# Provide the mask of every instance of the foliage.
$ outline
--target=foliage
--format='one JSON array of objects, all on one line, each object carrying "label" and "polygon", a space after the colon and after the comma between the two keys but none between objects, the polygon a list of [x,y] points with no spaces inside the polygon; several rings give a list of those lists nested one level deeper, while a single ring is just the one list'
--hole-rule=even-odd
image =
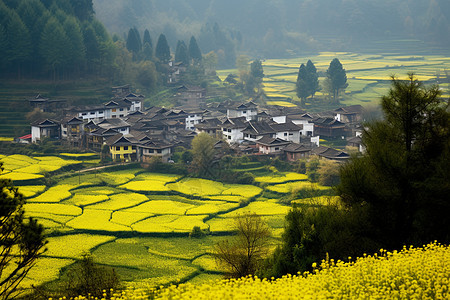
[{"label": "foliage", "polygon": [[448,197],[450,190],[449,182],[450,134],[450,114],[448,110],[448,103],[443,102],[439,97],[440,92],[438,86],[424,87],[413,74],[409,74],[409,79],[404,81],[392,77],[392,86],[388,94],[382,98],[382,107],[385,120],[368,123],[362,137],[367,152],[359,157],[355,157],[341,169],[341,183],[337,188],[338,193],[349,208],[365,206],[369,213],[368,220],[374,228],[377,228],[377,235],[373,238],[387,248],[397,247],[403,243],[424,243],[432,239],[438,239],[442,241],[450,241],[449,231],[445,229],[450,227],[449,219],[445,216],[450,212]]},{"label": "foliage", "polygon": [[339,175],[340,163],[335,161],[324,159],[322,159],[319,164],[318,173],[319,177],[318,181],[321,185],[326,186],[335,186],[339,183],[340,179]]},{"label": "foliage", "polygon": [[193,171],[201,177],[212,178],[214,177],[212,167],[215,152],[214,145],[214,140],[211,136],[206,133],[199,133],[192,141],[192,148],[193,160],[191,166],[193,169]]},{"label": "foliage", "polygon": [[164,34],[160,34],[160,35],[157,42],[155,52],[155,57],[159,59],[160,62],[164,64],[168,63],[171,57],[169,45],[168,45],[166,37]]},{"label": "foliage", "polygon": [[270,230],[261,217],[255,214],[246,214],[241,216],[236,217],[234,226],[237,234],[232,241],[226,240],[218,243],[215,247],[215,256],[218,263],[223,265],[228,270],[228,275],[235,278],[255,274],[259,266],[259,264],[264,257],[266,253],[268,245],[268,240],[270,236]]},{"label": "foliage", "polygon": [[67,278],[63,283],[64,288],[62,292],[72,297],[84,295],[82,296],[104,297],[105,291],[109,292],[112,289],[117,289],[120,285],[120,280],[118,274],[112,269],[100,266],[96,264],[93,258],[90,254],[84,254],[79,263],[74,267],[70,268],[67,274]]},{"label": "foliage", "polygon": [[333,96],[333,100],[334,102],[338,101],[340,91],[344,89],[348,86],[346,72],[338,58],[334,58],[331,62],[326,72],[327,76]]},{"label": "foliage", "polygon": [[293,208],[286,217],[286,225],[282,238],[282,244],[274,252],[272,256],[267,261],[262,275],[269,278],[273,276],[280,277],[288,273],[293,274],[310,270],[312,263],[325,259],[326,255],[335,259],[344,259],[349,256],[354,256],[362,251],[375,251],[377,245],[364,235],[368,233],[366,227],[363,216],[363,212],[354,210],[352,213],[342,210],[337,205],[329,205],[316,208]]},{"label": "foliage", "polygon": [[177,44],[176,50],[175,53],[175,62],[181,62],[188,66],[189,64],[190,59],[188,49],[184,41],[180,41],[180,39]]},{"label": "foliage", "polygon": [[[44,228],[35,219],[29,218],[27,221],[24,216],[24,198],[12,184],[10,180],[4,179],[0,179],[0,276],[0,299],[14,299],[21,291],[19,285],[33,266],[40,255],[45,251],[44,247],[46,243],[44,235]],[[0,163],[0,171],[3,171],[2,165]]]},{"label": "foliage", "polygon": [[189,53],[189,57],[194,61],[194,65],[195,64],[201,63],[202,59],[202,54],[200,49],[194,36],[191,36],[191,38],[189,42],[189,49],[188,47]]}]

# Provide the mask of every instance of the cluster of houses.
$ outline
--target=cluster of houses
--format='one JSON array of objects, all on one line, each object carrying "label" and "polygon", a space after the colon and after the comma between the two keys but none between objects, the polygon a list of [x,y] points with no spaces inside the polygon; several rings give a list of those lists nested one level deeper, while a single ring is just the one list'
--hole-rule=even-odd
[{"label": "cluster of houses", "polygon": [[100,152],[104,144],[108,146],[113,160],[148,162],[153,156],[158,156],[165,162],[169,162],[176,146],[190,147],[191,141],[198,134],[204,132],[219,139],[221,143],[227,142],[232,150],[239,154],[282,156],[290,162],[313,155],[335,160],[345,160],[350,156],[345,152],[320,145],[320,137],[347,139],[348,145],[358,147],[361,152],[360,125],[362,118],[362,107],[358,105],[343,107],[332,111],[319,114],[312,114],[297,108],[271,106],[263,107],[251,101],[243,103],[228,101],[206,104],[205,99],[206,91],[202,88],[182,85],[176,89],[176,96],[181,104],[173,108],[156,107],[144,108],[143,104],[144,96],[130,92],[130,86],[113,87],[114,98],[101,105],[71,108],[63,106],[64,101],[55,101],[38,96],[29,100],[31,105],[45,111],[53,111],[55,107],[64,112],[60,119],[45,119],[31,124],[31,135],[25,137],[32,142],[37,142],[44,138],[58,139],[71,146]]}]

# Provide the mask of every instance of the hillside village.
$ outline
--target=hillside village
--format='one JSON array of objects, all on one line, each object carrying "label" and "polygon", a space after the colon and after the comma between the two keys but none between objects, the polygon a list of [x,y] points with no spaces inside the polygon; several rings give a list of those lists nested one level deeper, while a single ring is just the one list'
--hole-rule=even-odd
[{"label": "hillside village", "polygon": [[197,134],[204,132],[220,140],[216,145],[219,149],[224,140],[228,143],[231,150],[236,154],[279,156],[289,161],[293,161],[313,155],[339,161],[349,159],[349,154],[342,151],[326,147],[320,145],[320,137],[346,139],[349,146],[358,147],[359,151],[363,151],[360,137],[363,106],[357,105],[349,106],[317,114],[313,114],[296,107],[266,106],[259,105],[252,101],[241,103],[229,100],[218,104],[206,102],[206,89],[194,86],[181,85],[176,88],[175,100],[178,105],[174,108],[155,107],[145,108],[143,104],[144,96],[131,92],[130,85],[112,87],[113,98],[101,105],[70,107],[66,107],[64,100],[56,100],[45,98],[40,95],[28,100],[31,106],[45,112],[55,112],[63,117],[40,120],[31,124],[31,134],[20,138],[19,141],[36,143],[45,138],[55,139],[75,148],[100,152],[103,145],[108,145],[113,161],[141,162],[145,163],[155,156],[161,157],[163,162],[171,162],[171,156],[177,146],[189,148],[192,140]]}]

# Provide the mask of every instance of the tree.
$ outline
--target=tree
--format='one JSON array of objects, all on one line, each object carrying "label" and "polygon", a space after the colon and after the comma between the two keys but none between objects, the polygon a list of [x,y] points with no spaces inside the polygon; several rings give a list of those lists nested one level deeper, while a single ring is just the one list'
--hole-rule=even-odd
[{"label": "tree", "polygon": [[17,13],[11,10],[10,14],[7,18],[6,28],[6,50],[5,52],[6,56],[5,60],[10,63],[17,68],[17,72],[19,79],[21,75],[21,68],[24,63],[29,59],[32,51],[30,34],[24,23],[22,21]]},{"label": "tree", "polygon": [[346,72],[339,60],[340,59],[336,58],[332,60],[326,73],[327,74],[327,78],[330,82],[331,91],[333,95],[333,100],[334,102],[338,102],[339,92],[343,89],[344,89],[348,86]]},{"label": "tree", "polygon": [[215,245],[215,257],[218,264],[225,267],[230,277],[237,278],[255,274],[266,255],[268,250],[270,234],[270,229],[261,217],[255,214],[248,214],[237,216],[234,221],[234,227],[236,234],[231,242],[228,240],[222,241]]},{"label": "tree", "polygon": [[298,73],[296,85],[296,91],[297,97],[301,98],[301,102],[303,105],[306,99],[310,94],[310,91],[308,83],[308,75],[305,64],[301,64]]},{"label": "tree", "polygon": [[168,46],[167,40],[164,34],[160,34],[159,38],[158,39],[155,51],[155,57],[159,59],[161,63],[166,64],[168,63],[171,58],[170,49],[169,44]]},{"label": "tree", "polygon": [[153,48],[153,45],[151,37],[149,32],[148,29],[145,29],[143,37],[143,41],[142,44],[145,45],[145,43],[148,43],[151,48]]},{"label": "tree", "polygon": [[[31,218],[25,220],[23,206],[25,202],[23,195],[19,193],[17,188],[13,186],[11,180],[2,178],[0,181],[0,299],[11,299],[16,297],[20,292],[19,285],[34,265],[38,257],[45,251],[44,247],[46,243],[44,236],[44,229],[42,225],[38,224],[36,220]],[[4,170],[0,163],[0,173]]]},{"label": "tree", "polygon": [[65,282],[64,293],[68,293],[72,297],[93,295],[91,296],[101,298],[105,290],[109,292],[112,289],[117,289],[120,283],[120,279],[114,269],[102,267],[95,263],[93,257],[89,254],[84,254],[80,262],[73,268],[69,269]]},{"label": "tree", "polygon": [[131,52],[133,53],[133,57],[136,59],[137,54],[141,51],[141,46],[140,37],[138,36],[138,32],[136,28],[134,27],[135,28],[130,28],[128,34],[126,44],[127,49]]},{"label": "tree", "polygon": [[325,206],[307,207],[295,207],[290,210],[285,219],[285,227],[282,237],[282,243],[265,262],[260,274],[258,276],[269,278],[274,277],[280,277],[287,274],[297,274],[297,272],[312,271],[312,264],[319,262],[328,257],[336,260],[340,259],[342,260],[346,259],[350,256],[355,257],[367,251],[373,252],[379,250],[379,245],[372,242],[367,236],[366,225],[364,219],[364,214],[358,210],[347,211],[342,209],[337,205],[330,204]]},{"label": "tree", "polygon": [[192,36],[189,43],[189,57],[194,60],[194,64],[197,64],[201,62],[202,60],[202,54],[200,49],[194,36]]},{"label": "tree", "polygon": [[45,26],[41,36],[39,47],[41,56],[42,56],[49,67],[53,75],[53,80],[57,79],[59,72],[64,67],[66,63],[69,59],[66,51],[68,46],[70,47],[69,41],[66,35],[62,26],[56,19],[51,17]]},{"label": "tree", "polygon": [[218,58],[217,54],[213,51],[207,53],[203,59],[203,64],[207,70],[211,73],[211,72],[215,72],[218,62]]},{"label": "tree", "polygon": [[157,84],[157,77],[158,79],[156,68],[154,63],[150,61],[145,61],[140,63],[137,67],[137,81],[141,84],[146,88],[150,90],[156,89],[155,88]]},{"label": "tree", "polygon": [[309,88],[309,92],[310,96],[314,97],[315,93],[319,91],[320,91],[320,87],[318,77],[317,70],[315,66],[310,59],[307,63],[306,66],[306,70],[308,75],[307,78],[307,83]]},{"label": "tree", "polygon": [[175,55],[175,62],[181,62],[185,64],[187,67],[189,64],[189,56],[188,52],[187,47],[184,41],[180,41],[180,39],[177,44]]},{"label": "tree", "polygon": [[211,136],[206,133],[201,133],[192,140],[192,153],[193,157],[192,166],[194,170],[199,176],[204,177],[212,178],[213,176],[212,166],[215,152],[214,145],[214,140]]},{"label": "tree", "polygon": [[85,49],[83,37],[81,29],[78,23],[74,17],[68,17],[63,25],[66,35],[68,39],[68,46],[66,50],[68,53],[69,61],[72,67],[77,70],[81,69],[85,61],[85,57],[86,49]]},{"label": "tree", "polygon": [[340,170],[341,182],[337,188],[337,192],[349,208],[365,206],[368,212],[368,221],[378,232],[373,238],[387,248],[400,247],[405,244],[421,244],[435,239],[447,243],[450,239],[450,221],[448,217],[450,210],[450,202],[448,198],[450,191],[450,120],[449,105],[439,98],[440,92],[438,86],[424,87],[411,72],[405,81],[392,77],[392,86],[387,95],[383,97],[381,104],[385,120],[368,123],[362,137],[366,151],[363,156],[354,158]]},{"label": "tree", "polygon": [[264,73],[262,64],[260,60],[258,59],[252,62],[250,66],[250,73],[251,75],[255,80],[258,86],[260,86],[262,83],[264,77]]}]

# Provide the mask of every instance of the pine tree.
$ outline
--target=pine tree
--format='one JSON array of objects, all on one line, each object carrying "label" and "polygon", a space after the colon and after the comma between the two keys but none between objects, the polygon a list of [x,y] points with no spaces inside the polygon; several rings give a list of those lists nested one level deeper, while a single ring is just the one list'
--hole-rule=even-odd
[{"label": "pine tree", "polygon": [[127,49],[131,52],[132,52],[134,56],[139,53],[140,50],[139,45],[139,40],[135,30],[133,29],[135,28],[130,28],[128,34],[126,44]]},{"label": "pine tree", "polygon": [[444,243],[450,242],[450,218],[450,202],[448,196],[450,192],[450,120],[449,105],[440,98],[439,87],[433,86],[426,88],[417,80],[413,74],[409,74],[409,79],[404,81],[393,77],[392,86],[388,94],[382,98],[381,104],[384,115],[383,120],[367,123],[362,139],[367,151],[363,156],[354,158],[342,167],[340,174],[341,182],[336,190],[349,209],[362,207],[367,210],[367,223],[375,229],[376,235],[372,237],[381,243],[383,247],[396,248],[412,243],[425,243],[436,239]]},{"label": "pine tree", "polygon": [[339,60],[340,59],[334,58],[331,62],[327,71],[327,77],[330,82],[331,87],[333,95],[333,100],[334,102],[338,102],[339,96],[339,92],[343,89],[344,89],[348,86],[346,72]]},{"label": "pine tree", "polygon": [[65,49],[68,54],[69,60],[71,67],[77,70],[81,69],[85,61],[86,48],[85,49],[83,37],[80,26],[78,24],[77,20],[73,17],[68,17],[63,25],[66,35],[68,39],[68,47]]},{"label": "pine tree", "polygon": [[155,57],[159,59],[161,63],[166,64],[170,61],[171,57],[170,50],[170,48],[167,42],[167,40],[164,34],[160,34],[159,38],[158,39],[155,51]]},{"label": "pine tree", "polygon": [[194,36],[192,36],[189,43],[189,55],[192,60],[193,58],[194,63],[200,63],[202,60],[202,54],[200,49]]},{"label": "pine tree", "polygon": [[6,56],[6,61],[16,68],[19,79],[21,75],[21,69],[23,64],[30,59],[32,50],[31,43],[31,38],[28,30],[25,25],[22,21],[17,13],[11,10],[10,14],[7,20],[6,31],[6,46],[7,48],[5,52]]},{"label": "pine tree", "polygon": [[58,76],[58,72],[61,71],[68,59],[69,59],[67,51],[68,46],[70,49],[70,44],[62,26],[56,19],[52,17],[45,26],[41,36],[39,47],[41,56],[43,57],[49,69],[52,71],[53,79],[56,80]]},{"label": "pine tree", "polygon": [[308,75],[307,80],[308,87],[310,96],[314,97],[315,93],[319,91],[320,91],[320,87],[318,77],[317,70],[315,66],[310,59],[307,63],[306,66],[306,70]]},{"label": "pine tree", "polygon": [[301,99],[301,104],[303,105],[306,99],[310,94],[310,89],[308,83],[309,75],[307,71],[306,67],[303,63],[299,68],[296,85],[296,92],[297,96]]},{"label": "pine tree", "polygon": [[187,47],[184,41],[180,41],[180,39],[177,44],[175,55],[175,62],[181,62],[185,64],[185,65],[189,65],[189,59]]},{"label": "pine tree", "polygon": [[94,68],[98,63],[98,61],[100,58],[99,42],[94,30],[91,25],[89,25],[84,28],[83,33],[84,42],[86,49],[86,57],[88,68],[92,71],[96,68]]},{"label": "pine tree", "polygon": [[141,44],[145,45],[145,43],[148,43],[151,48],[153,48],[153,45],[151,37],[149,32],[148,29],[145,29],[143,39],[143,43]]}]

